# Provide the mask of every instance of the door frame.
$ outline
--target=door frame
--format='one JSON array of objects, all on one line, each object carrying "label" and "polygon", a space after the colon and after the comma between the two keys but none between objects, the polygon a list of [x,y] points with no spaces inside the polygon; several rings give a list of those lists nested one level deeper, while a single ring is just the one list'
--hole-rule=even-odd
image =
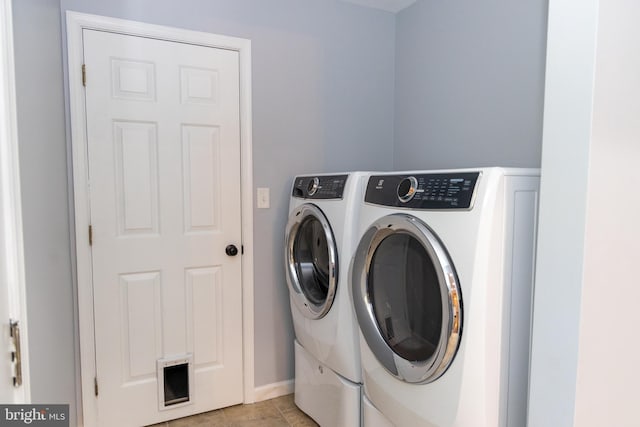
[{"label": "door frame", "polygon": [[[10,318],[20,322],[22,377],[22,386],[13,390],[13,403],[31,403],[30,393],[26,294],[26,286],[24,260],[23,233],[21,201],[17,115],[12,15],[12,7],[11,0],[0,0],[0,235],[4,237],[0,243],[0,281],[2,285],[2,299],[7,298]],[[0,319],[3,349],[8,333],[9,319]],[[3,350],[2,357],[6,357]]]},{"label": "door frame", "polygon": [[82,82],[83,49],[82,34],[83,29],[90,29],[238,51],[239,55],[240,91],[241,197],[241,214],[243,254],[242,259],[242,290],[243,394],[245,403],[255,402],[254,374],[253,215],[251,76],[251,44],[250,40],[108,17],[66,11],[71,134],[71,144],[73,171],[77,281],[81,387],[81,391],[84,425],[95,425],[98,418],[94,379],[96,374],[95,358],[93,310],[93,286],[80,286],[80,284],[92,283],[91,251],[88,238],[88,230],[90,222],[89,209],[88,167],[85,110],[85,95]]}]

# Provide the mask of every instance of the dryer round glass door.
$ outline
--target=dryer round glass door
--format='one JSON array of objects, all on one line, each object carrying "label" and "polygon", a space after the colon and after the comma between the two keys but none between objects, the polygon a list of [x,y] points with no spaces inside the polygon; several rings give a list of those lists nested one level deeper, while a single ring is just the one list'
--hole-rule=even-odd
[{"label": "dryer round glass door", "polygon": [[338,273],[338,257],[335,239],[327,218],[317,206],[311,203],[302,205],[293,211],[290,215],[285,234],[285,256],[288,282],[290,294],[296,305],[305,316],[314,319],[322,318],[330,309],[334,299],[336,290]]},{"label": "dryer round glass door", "polygon": [[443,374],[452,362],[459,345],[462,329],[462,304],[460,288],[454,266],[445,248],[432,230],[418,218],[404,214],[393,214],[380,219],[371,226],[360,241],[354,260],[352,275],[352,288],[354,304],[359,324],[368,346],[387,370],[398,378],[411,383],[427,383],[435,380]]}]

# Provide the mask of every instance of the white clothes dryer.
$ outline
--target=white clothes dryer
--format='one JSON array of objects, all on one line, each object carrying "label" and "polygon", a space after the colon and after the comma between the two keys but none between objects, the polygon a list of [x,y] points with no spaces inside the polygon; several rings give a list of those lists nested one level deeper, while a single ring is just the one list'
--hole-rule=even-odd
[{"label": "white clothes dryer", "polygon": [[533,273],[539,178],[538,169],[484,168],[375,174],[369,177],[358,226],[359,242],[351,267],[351,294],[359,326],[364,393],[363,400],[363,426],[494,427],[519,427],[526,424],[526,413]]},{"label": "white clothes dryer", "polygon": [[348,279],[348,267],[357,243],[354,231],[358,211],[366,183],[366,172],[351,172],[343,174],[300,176],[295,178],[291,194],[289,216],[285,234],[285,254],[286,274],[296,340],[295,345],[295,401],[298,407],[310,416],[322,426],[359,426],[361,418],[361,371],[357,327],[349,296]]}]

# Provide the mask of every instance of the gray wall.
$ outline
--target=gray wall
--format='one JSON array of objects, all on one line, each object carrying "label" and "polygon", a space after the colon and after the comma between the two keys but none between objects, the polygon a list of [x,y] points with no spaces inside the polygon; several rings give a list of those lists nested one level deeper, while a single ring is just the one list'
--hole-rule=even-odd
[{"label": "gray wall", "polygon": [[252,40],[254,186],[271,188],[271,210],[255,210],[255,384],[259,386],[293,378],[292,328],[282,261],[283,236],[291,178],[297,173],[367,169],[388,169],[392,168],[394,43],[395,15],[334,0],[185,0],[181,1],[123,0],[15,0],[16,64],[27,278],[34,401],[73,402],[75,396],[73,271],[74,249],[70,241],[69,177],[70,163],[67,159],[63,74],[64,22],[60,22],[66,9],[246,38]]},{"label": "gray wall", "polygon": [[58,0],[19,0],[13,2],[18,124],[26,278],[32,401],[44,403],[71,403],[71,425],[75,424],[75,389],[74,342],[75,338],[74,303],[72,283],[67,176],[67,152],[66,148],[62,59],[61,54],[60,13]]},{"label": "gray wall", "polygon": [[539,167],[540,161],[543,102],[547,0],[518,1],[514,2],[494,0],[431,1],[419,0],[412,6],[398,13],[396,27],[395,124],[394,168],[398,170],[485,166],[493,165]]}]

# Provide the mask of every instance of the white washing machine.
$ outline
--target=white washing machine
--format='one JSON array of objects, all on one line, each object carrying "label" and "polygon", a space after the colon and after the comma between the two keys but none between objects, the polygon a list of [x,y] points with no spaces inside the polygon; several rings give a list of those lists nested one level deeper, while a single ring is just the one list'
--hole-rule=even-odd
[{"label": "white washing machine", "polygon": [[357,327],[349,296],[348,275],[349,264],[357,243],[354,231],[358,211],[366,183],[366,172],[352,172],[343,174],[300,176],[295,178],[291,194],[289,216],[285,234],[285,259],[292,314],[295,332],[295,401],[298,407],[323,426],[358,427],[361,421],[361,371]]},{"label": "white washing machine", "polygon": [[539,176],[538,169],[481,168],[473,169],[375,174],[369,177],[358,226],[359,242],[352,264],[351,294],[359,326],[363,383],[363,426],[494,427],[520,427],[526,424],[531,309]]}]

